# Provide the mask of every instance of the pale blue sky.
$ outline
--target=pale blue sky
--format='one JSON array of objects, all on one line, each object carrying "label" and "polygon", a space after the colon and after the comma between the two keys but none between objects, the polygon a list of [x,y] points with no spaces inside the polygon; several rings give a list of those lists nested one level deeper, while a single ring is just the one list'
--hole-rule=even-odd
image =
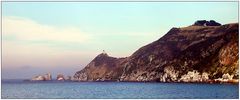
[{"label": "pale blue sky", "polygon": [[[188,26],[194,23],[194,21],[201,19],[210,20],[215,20],[223,24],[230,23],[234,23],[238,22],[238,2],[3,2],[2,6],[3,26],[3,78],[28,78],[32,75],[48,72],[57,73],[64,73],[69,75],[73,75],[75,71],[79,70],[87,64],[98,54],[104,49],[112,56],[119,57],[124,57],[130,55],[139,48],[158,39],[173,27],[183,27]],[[17,75],[22,72],[22,76]],[[12,72],[18,72],[13,74]]]}]

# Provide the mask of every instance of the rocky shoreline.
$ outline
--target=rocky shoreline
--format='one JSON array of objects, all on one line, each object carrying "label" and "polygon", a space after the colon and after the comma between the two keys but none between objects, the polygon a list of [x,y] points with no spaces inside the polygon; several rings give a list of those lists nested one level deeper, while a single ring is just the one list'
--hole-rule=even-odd
[{"label": "rocky shoreline", "polygon": [[199,20],[192,25],[185,27],[177,28],[173,28],[162,37],[159,39],[151,43],[140,48],[131,55],[127,57],[121,58],[111,57],[105,52],[98,55],[84,68],[73,75],[73,80],[80,81],[114,81],[147,82],[194,82],[217,83],[237,83],[239,78],[238,72],[239,68],[239,57],[238,59],[239,51],[238,44],[239,39],[238,38],[239,34],[238,23],[233,23],[222,25],[219,23],[212,20],[208,21],[204,20]]},{"label": "rocky shoreline", "polygon": [[[204,20],[200,20],[191,25],[186,27],[178,28],[173,28],[162,37],[159,39],[149,44],[142,47],[136,51],[128,57],[118,58],[109,56],[104,50],[101,54],[97,55],[86,67],[81,70],[76,72],[73,77],[69,76],[66,77],[62,74],[58,74],[56,80],[61,81],[69,80],[70,81],[83,82],[87,81],[94,82],[109,82],[107,81],[116,82],[152,82],[175,83],[230,83],[234,84],[239,83],[239,61],[238,54],[239,56],[238,40],[239,34],[238,23],[234,23],[222,25],[219,23],[212,20],[208,21]],[[31,81],[41,81],[52,80],[50,73],[45,75],[39,75],[31,79]]]},{"label": "rocky shoreline", "polygon": [[[48,74],[42,75],[38,75],[33,77],[32,79],[28,80],[23,80],[26,81],[35,81],[33,82],[40,81],[59,81],[66,82],[64,81],[70,82],[68,81],[77,82],[150,82],[167,83],[199,83],[216,84],[222,84],[226,83],[231,84],[239,84],[239,79],[232,79],[232,76],[228,74],[224,74],[223,77],[224,78],[212,79],[206,79],[208,78],[206,74],[202,75],[205,77],[203,79],[201,78],[197,80],[192,77],[190,78],[191,80],[188,79],[175,81],[128,81],[112,80],[105,80],[101,79],[95,80],[90,80],[86,81],[75,79],[70,76],[68,76],[65,78],[63,74],[58,74],[55,80],[51,78],[53,77],[51,75],[49,72]],[[197,71],[192,71],[195,72]]]}]

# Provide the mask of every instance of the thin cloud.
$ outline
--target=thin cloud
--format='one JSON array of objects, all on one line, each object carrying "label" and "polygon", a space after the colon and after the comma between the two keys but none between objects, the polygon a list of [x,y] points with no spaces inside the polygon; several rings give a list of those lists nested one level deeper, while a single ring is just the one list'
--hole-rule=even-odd
[{"label": "thin cloud", "polygon": [[[21,17],[5,16],[2,21],[3,21],[3,34],[2,32],[3,38],[2,44],[3,56],[3,66],[4,68],[8,67],[17,68],[27,64],[35,68],[40,66],[46,68],[60,66],[67,66],[72,67],[80,65],[85,65],[88,61],[88,55],[95,55],[91,51],[77,50],[73,49],[69,50],[70,49],[64,49],[64,46],[60,48],[50,44],[60,44],[64,43],[64,45],[71,44],[81,45],[87,43],[91,38],[89,34],[82,32],[76,27],[62,27],[52,26],[44,24],[41,24],[33,20]],[[11,39],[8,37],[15,37]]]},{"label": "thin cloud", "polygon": [[52,26],[44,24],[41,24],[33,20],[25,18],[12,16],[5,16],[7,17],[3,17],[3,36],[9,36],[14,37],[19,40],[24,41],[46,41],[63,42],[82,43],[88,41],[90,38],[89,34],[82,32],[76,27],[60,27]]}]

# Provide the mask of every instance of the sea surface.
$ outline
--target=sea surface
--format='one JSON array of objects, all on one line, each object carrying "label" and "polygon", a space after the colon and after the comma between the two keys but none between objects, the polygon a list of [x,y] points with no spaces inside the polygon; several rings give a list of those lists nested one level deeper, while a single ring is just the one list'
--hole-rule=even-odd
[{"label": "sea surface", "polygon": [[163,99],[172,98],[170,99],[177,98],[199,98],[197,99],[203,98],[207,99],[218,98],[236,99],[239,98],[239,84],[217,84],[183,83],[168,83],[140,82],[62,82],[56,81],[34,82],[18,80],[2,80],[1,97],[6,99],[7,98],[36,98],[51,98],[55,99],[68,98],[74,99],[75,98],[95,99],[100,98],[104,99],[111,98],[109,99],[116,98],[120,98],[125,99],[123,98],[136,99],[160,99],[165,98]]}]

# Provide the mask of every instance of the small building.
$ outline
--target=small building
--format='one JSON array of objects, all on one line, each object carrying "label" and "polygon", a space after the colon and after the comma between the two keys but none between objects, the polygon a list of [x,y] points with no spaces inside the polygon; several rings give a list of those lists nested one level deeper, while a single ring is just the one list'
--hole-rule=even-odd
[{"label": "small building", "polygon": [[221,26],[221,24],[213,20],[208,21],[204,20],[199,20],[197,21],[192,25],[197,26]]}]

